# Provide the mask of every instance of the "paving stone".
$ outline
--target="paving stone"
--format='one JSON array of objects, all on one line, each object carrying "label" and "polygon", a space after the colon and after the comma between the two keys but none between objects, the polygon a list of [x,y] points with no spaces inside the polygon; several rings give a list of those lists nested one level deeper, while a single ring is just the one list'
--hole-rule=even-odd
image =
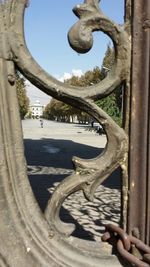
[{"label": "paving stone", "polygon": [[89,215],[96,216],[98,215],[98,212],[94,210],[90,210],[88,211]]},{"label": "paving stone", "polygon": [[76,210],[75,210],[71,212],[73,213],[72,214],[78,217],[78,216],[82,216],[83,215],[80,211]]},{"label": "paving stone", "polygon": [[101,228],[101,227],[94,224],[91,226],[94,230],[100,230]]}]

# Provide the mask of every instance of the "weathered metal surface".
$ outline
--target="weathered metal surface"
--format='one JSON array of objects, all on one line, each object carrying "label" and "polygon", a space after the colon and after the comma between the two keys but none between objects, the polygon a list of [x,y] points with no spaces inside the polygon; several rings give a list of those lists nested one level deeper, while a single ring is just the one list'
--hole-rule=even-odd
[{"label": "weathered metal surface", "polygon": [[[129,53],[130,49],[130,42],[128,32],[122,27],[116,24],[104,16],[101,11],[96,0],[85,1],[83,5],[78,6],[75,10],[80,19],[76,26],[70,32],[70,44],[74,45],[74,39],[78,40],[77,50],[81,49],[81,44],[85,35],[84,44],[89,47],[89,41],[88,37],[92,38],[92,32],[96,30],[102,30],[111,37],[114,43],[116,52],[116,60],[112,70],[104,81],[97,85],[87,88],[76,88],[64,85],[50,76],[43,70],[39,66],[32,57],[26,47],[23,31],[23,13],[29,1],[23,0],[10,0],[0,2],[0,99],[1,103],[0,108],[0,135],[1,151],[0,158],[1,176],[0,193],[1,197],[0,206],[1,214],[0,229],[0,237],[1,241],[0,250],[0,261],[2,266],[18,267],[33,266],[51,267],[60,266],[80,267],[84,266],[89,267],[110,266],[121,266],[115,257],[99,254],[104,246],[87,242],[68,236],[71,232],[69,226],[62,223],[59,217],[59,210],[64,199],[70,194],[78,190],[82,189],[88,199],[92,198],[95,190],[99,184],[107,178],[111,172],[119,166],[125,169],[128,147],[128,139],[126,133],[117,125],[113,121],[108,115],[94,104],[93,100],[104,97],[113,91],[117,85],[126,80],[130,61]],[[17,100],[15,80],[15,68],[19,69],[29,80],[43,91],[56,98],[65,102],[81,108],[86,111],[102,124],[107,134],[108,143],[103,154],[96,158],[88,161],[76,158],[74,158],[74,163],[76,167],[75,174],[65,179],[55,191],[47,206],[46,217],[42,214],[32,193],[27,176],[26,169],[26,163],[24,158],[22,136],[18,107]],[[71,36],[73,32],[74,37]]]},{"label": "weathered metal surface", "polygon": [[[60,222],[59,215],[59,210],[64,199],[70,194],[78,190],[82,189],[88,199],[91,199],[97,186],[109,176],[111,172],[115,170],[120,165],[124,170],[126,165],[125,163],[127,156],[128,144],[127,137],[124,131],[116,124],[112,120],[108,115],[94,104],[93,100],[104,97],[114,90],[116,86],[127,78],[130,61],[130,42],[128,34],[123,27],[116,24],[104,16],[98,6],[97,1],[87,1],[82,5],[78,6],[74,9],[80,20],[70,31],[69,36],[70,44],[77,50],[86,45],[91,47],[92,32],[96,30],[101,30],[108,34],[113,40],[116,52],[116,60],[114,66],[105,80],[96,86],[84,88],[73,88],[62,84],[55,80],[42,70],[40,68],[31,56],[25,45],[25,43],[21,25],[22,15],[24,11],[24,1],[20,1],[20,4],[15,6],[15,10],[19,16],[16,16],[12,12],[12,17],[13,23],[11,31],[9,33],[9,38],[13,59],[22,73],[33,83],[46,93],[51,95],[58,99],[79,107],[94,117],[104,128],[107,135],[108,143],[104,153],[95,159],[88,161],[80,159],[74,158],[74,163],[76,167],[76,173],[73,175],[65,179],[58,187],[54,193],[48,205],[46,212],[46,217],[55,227],[57,231],[66,234],[70,234],[70,230]],[[82,48],[82,52],[87,52],[87,49]],[[102,169],[98,169],[100,165]]]},{"label": "weathered metal surface", "polygon": [[133,233],[138,237],[148,244],[149,244],[150,240],[150,189],[149,155],[150,151],[149,142],[150,131],[149,124],[150,112],[149,108],[150,96],[150,30],[148,26],[148,23],[150,19],[150,1],[144,0],[143,1],[137,0],[134,5],[132,20],[132,30],[133,34],[132,39],[132,60],[131,83],[131,105],[130,126],[130,130],[129,173],[130,186],[129,195],[128,232]]},{"label": "weathered metal surface", "polygon": [[[59,217],[59,211],[64,200],[71,194],[82,189],[86,198],[91,200],[98,185],[108,177],[116,168],[121,167],[124,175],[123,186],[124,202],[123,209],[124,219],[126,218],[128,198],[127,193],[128,188],[127,177],[128,143],[128,138],[127,134],[130,128],[130,150],[129,169],[130,179],[128,229],[135,234],[139,234],[143,240],[149,241],[149,227],[150,223],[149,202],[150,195],[149,162],[149,110],[148,106],[149,96],[149,50],[150,46],[149,33],[149,21],[150,3],[146,0],[142,2],[140,0],[134,1],[126,0],[126,23],[122,26],[118,25],[105,16],[100,9],[98,0],[85,0],[83,4],[74,7],[74,13],[78,16],[79,20],[71,29],[68,36],[71,47],[77,51],[83,53],[89,51],[93,44],[92,31],[103,31],[112,39],[115,49],[115,61],[112,69],[104,80],[96,85],[84,88],[73,87],[59,82],[42,70],[29,53],[25,43],[23,31],[23,17],[25,8],[29,2],[25,0],[9,0],[0,2],[0,118],[0,138],[1,144],[0,165],[1,169],[0,200],[1,219],[0,236],[2,246],[0,246],[0,262],[2,266],[19,267],[31,266],[54,267],[64,266],[77,267],[120,266],[115,257],[99,255],[99,250],[104,246],[80,241],[70,236],[75,226],[64,224]],[[48,204],[45,216],[41,213],[35,200],[28,181],[26,171],[26,165],[23,152],[22,135],[17,100],[15,82],[15,68],[20,70],[24,76],[45,93],[85,111],[97,120],[103,127],[107,136],[107,145],[103,153],[94,159],[88,160],[74,158],[75,173],[68,177],[57,187]],[[131,2],[133,11],[132,68],[131,83],[132,87],[131,96],[131,112],[130,127],[128,127],[129,117],[126,117],[125,131],[121,128],[102,110],[94,104],[94,100],[103,98],[111,93],[119,84],[124,83],[127,99],[125,106],[129,110],[130,64],[130,50],[131,41],[130,34]]]},{"label": "weathered metal surface", "polygon": [[[143,243],[142,241],[135,237],[131,235],[127,235],[124,230],[123,230],[119,227],[112,224],[108,224],[106,227],[106,231],[102,238],[103,242],[107,241],[111,242],[112,238],[114,243],[119,254],[126,260],[134,266],[139,267],[149,267],[150,261],[150,247]],[[136,256],[132,254],[134,249],[138,249],[139,253]]]}]

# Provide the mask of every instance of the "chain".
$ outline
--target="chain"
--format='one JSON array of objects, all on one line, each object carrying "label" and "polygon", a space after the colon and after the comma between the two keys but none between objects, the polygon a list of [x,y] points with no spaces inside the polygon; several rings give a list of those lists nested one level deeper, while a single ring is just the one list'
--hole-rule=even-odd
[{"label": "chain", "polygon": [[[104,242],[109,241],[110,243],[111,239],[115,239],[116,241],[116,246],[117,250],[122,257],[134,266],[139,267],[150,267],[150,247],[146,245],[140,240],[137,238],[132,236],[125,233],[124,230],[117,226],[112,224],[108,224],[107,226],[106,224],[106,231],[102,237],[102,241]],[[132,249],[135,248],[139,250],[141,254],[141,258],[139,258],[135,256],[132,254]]]}]

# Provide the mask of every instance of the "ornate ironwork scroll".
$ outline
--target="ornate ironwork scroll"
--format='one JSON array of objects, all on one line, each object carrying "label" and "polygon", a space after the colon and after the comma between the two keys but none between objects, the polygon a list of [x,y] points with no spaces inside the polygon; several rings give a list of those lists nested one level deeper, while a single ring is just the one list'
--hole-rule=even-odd
[{"label": "ornate ironwork scroll", "polygon": [[[59,211],[64,200],[71,194],[79,190],[83,190],[84,194],[87,199],[92,200],[96,189],[116,168],[121,167],[124,174],[123,190],[124,194],[124,212],[126,212],[127,183],[127,168],[128,140],[127,133],[121,128],[102,110],[93,102],[97,99],[100,99],[110,94],[120,83],[125,83],[128,89],[129,83],[130,53],[130,40],[129,21],[130,1],[126,1],[127,9],[127,22],[122,26],[118,25],[105,16],[100,9],[98,0],[85,0],[83,4],[77,5],[74,9],[74,13],[78,16],[79,20],[71,29],[69,33],[69,42],[72,48],[81,53],[87,52],[92,46],[93,41],[92,36],[92,31],[102,31],[112,39],[115,49],[115,61],[113,66],[107,77],[99,84],[84,88],[73,87],[59,82],[44,71],[36,62],[28,50],[24,39],[23,24],[24,11],[27,4],[27,0],[10,0],[0,2],[0,74],[1,78],[0,83],[0,129],[1,153],[0,157],[1,175],[0,193],[1,197],[0,202],[1,217],[3,232],[0,230],[0,237],[4,245],[0,249],[2,256],[8,263],[3,263],[4,266],[13,266],[17,267],[32,266],[82,266],[93,267],[103,266],[106,262],[112,266],[120,266],[114,257],[103,257],[99,255],[99,247],[97,251],[96,245],[84,244],[84,249],[82,244],[78,241],[70,236],[74,228],[74,225],[67,225],[62,222],[59,217]],[[75,172],[58,185],[48,204],[46,211],[45,216],[41,213],[32,193],[27,177],[26,170],[26,163],[24,159],[21,127],[20,123],[15,84],[15,69],[18,69],[24,76],[45,93],[57,99],[65,102],[81,109],[89,114],[99,122],[103,127],[107,136],[107,144],[103,153],[94,159],[86,160],[74,157]]]},{"label": "ornate ironwork scroll", "polygon": [[[83,190],[85,196],[88,200],[92,200],[95,191],[99,184],[102,183],[119,165],[125,170],[128,147],[128,141],[124,130],[114,123],[110,117],[103,111],[95,105],[93,100],[104,97],[113,91],[119,84],[127,79],[130,60],[130,46],[129,37],[124,28],[114,23],[104,15],[99,7],[98,1],[85,1],[84,4],[76,6],[73,11],[80,19],[71,29],[69,33],[69,42],[72,48],[81,53],[85,53],[91,49],[93,42],[92,32],[100,30],[110,36],[114,44],[116,55],[115,63],[110,73],[103,83],[102,82],[93,88],[83,89],[78,95],[79,97],[77,106],[79,106],[82,100],[83,109],[91,115],[103,126],[107,136],[107,145],[104,152],[97,158],[89,160],[84,160],[77,158],[73,159],[76,169],[75,174],[65,179],[57,188],[49,202],[46,212],[46,216],[48,220],[52,220],[57,230],[67,235],[74,230],[74,227],[67,227],[64,223],[60,222],[59,215],[59,210],[66,197],[78,190]],[[74,103],[78,99],[73,99]]]}]

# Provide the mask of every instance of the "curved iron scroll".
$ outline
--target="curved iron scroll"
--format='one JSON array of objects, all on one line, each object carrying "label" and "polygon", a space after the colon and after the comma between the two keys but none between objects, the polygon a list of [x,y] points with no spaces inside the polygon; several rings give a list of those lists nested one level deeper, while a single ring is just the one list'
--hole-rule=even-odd
[{"label": "curved iron scroll", "polygon": [[54,225],[56,229],[62,233],[69,234],[74,230],[70,229],[59,220],[59,210],[65,198],[74,192],[82,189],[87,199],[91,200],[95,190],[99,184],[105,180],[118,166],[123,166],[127,157],[128,144],[125,132],[103,111],[94,104],[93,100],[101,98],[111,93],[116,87],[118,85],[126,79],[129,67],[129,37],[123,27],[118,25],[113,22],[102,13],[96,0],[90,1],[86,0],[83,5],[79,5],[74,9],[74,13],[81,19],[72,27],[69,33],[69,43],[75,50],[81,53],[87,52],[92,46],[92,32],[100,30],[110,36],[114,44],[116,55],[114,65],[107,78],[103,82],[88,88],[76,88],[64,85],[51,77],[39,67],[30,54],[26,47],[23,34],[23,27],[20,26],[20,22],[24,9],[24,1],[17,6],[18,10],[15,11],[20,15],[11,19],[14,19],[14,24],[11,32],[9,35],[10,46],[13,54],[13,58],[19,69],[34,85],[38,86],[41,90],[54,97],[65,102],[80,108],[91,115],[103,126],[107,136],[107,145],[103,154],[96,158],[89,160],[85,160],[77,158],[73,159],[76,169],[75,174],[68,177],[58,186],[48,204],[46,211],[46,218]]},{"label": "curved iron scroll", "polygon": [[[5,180],[3,182],[6,193],[12,196],[13,201],[8,200],[8,206],[10,210],[12,206],[12,217],[20,221],[16,224],[18,232],[21,225],[25,224],[25,229],[21,234],[28,253],[31,249],[28,244],[32,243],[32,252],[35,257],[40,258],[40,254],[45,253],[45,259],[56,251],[63,253],[61,246],[63,243],[63,250],[69,249],[69,243],[67,243],[65,237],[72,233],[74,226],[69,226],[60,221],[59,214],[60,207],[65,199],[71,194],[79,190],[83,190],[86,198],[91,200],[98,185],[103,181],[120,165],[126,174],[126,164],[128,149],[128,138],[124,130],[117,125],[109,116],[94,103],[94,100],[103,98],[111,93],[120,84],[128,81],[129,76],[130,54],[130,37],[128,33],[126,24],[122,26],[116,24],[104,15],[99,6],[98,0],[85,0],[83,4],[74,8],[74,13],[79,17],[79,21],[72,27],[69,33],[69,42],[72,48],[79,52],[84,53],[88,51],[92,46],[92,31],[102,31],[108,35],[112,39],[115,49],[115,61],[113,66],[107,77],[99,84],[84,88],[73,87],[62,83],[53,78],[43,70],[41,68],[32,57],[27,48],[24,40],[23,23],[24,10],[27,5],[27,0],[9,0],[1,3],[1,7],[4,11],[3,20],[0,16],[1,28],[1,42],[0,57],[1,75],[7,75],[6,90],[2,79],[1,100],[2,98],[1,113],[5,115],[0,121],[2,128],[0,135],[4,143],[3,154],[5,155],[2,161],[3,171],[2,176],[7,177],[11,188],[7,188]],[[81,109],[89,114],[97,120],[103,127],[107,136],[107,146],[101,155],[94,159],[86,160],[74,157],[75,173],[67,178],[59,184],[52,196],[48,204],[46,211],[46,221],[41,214],[33,200],[32,194],[27,181],[26,168],[22,151],[21,131],[15,132],[20,126],[16,101],[14,69],[16,67],[29,80],[36,86],[47,94],[58,99]],[[80,255],[80,260],[84,262],[85,266],[92,266],[93,262]],[[44,252],[39,252],[38,257],[35,243],[38,243]],[[67,266],[84,266],[78,262]],[[48,266],[43,262],[33,266]],[[74,254],[79,253],[78,248],[75,248]],[[98,266],[97,258],[95,257],[95,266]],[[62,261],[60,265],[54,264],[53,266],[64,266]],[[10,158],[13,159],[13,152],[15,156],[13,164]],[[11,171],[7,173],[6,164]],[[15,121],[14,125],[9,118],[10,117]],[[50,251],[46,243],[52,247]],[[35,212],[33,216],[32,211],[33,207]],[[24,266],[21,261],[19,266]],[[59,249],[56,248],[59,241]],[[67,255],[62,259],[65,261]]]}]

